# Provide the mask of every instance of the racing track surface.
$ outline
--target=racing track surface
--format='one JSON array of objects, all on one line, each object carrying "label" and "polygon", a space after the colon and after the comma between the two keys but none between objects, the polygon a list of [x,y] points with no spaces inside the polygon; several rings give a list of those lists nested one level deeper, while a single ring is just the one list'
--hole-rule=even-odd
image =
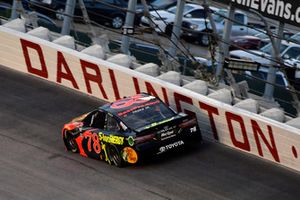
[{"label": "racing track surface", "polygon": [[160,199],[235,199],[239,200],[246,199],[282,199],[287,200],[300,198],[300,174],[248,155],[239,153],[226,147],[207,142],[193,151],[185,151],[175,152],[170,155],[153,159],[136,166],[131,166],[123,168],[117,168],[100,161],[85,158],[65,151],[61,138],[60,129],[65,122],[76,116],[99,106],[101,102],[96,99],[73,91],[24,74],[0,67],[0,199],[4,200],[13,199],[26,199],[30,200],[45,199],[73,199]]}]

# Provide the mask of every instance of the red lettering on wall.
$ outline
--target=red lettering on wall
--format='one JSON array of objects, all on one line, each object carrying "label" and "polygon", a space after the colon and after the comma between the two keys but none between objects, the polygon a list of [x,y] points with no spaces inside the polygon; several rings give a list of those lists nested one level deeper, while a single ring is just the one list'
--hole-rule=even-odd
[{"label": "red lettering on wall", "polygon": [[151,84],[152,83],[146,82],[145,83],[147,90],[147,92],[151,95],[156,96],[154,97],[159,97]]},{"label": "red lettering on wall", "polygon": [[260,135],[260,137],[266,146],[273,157],[275,161],[280,162],[280,161],[277,149],[273,135],[272,129],[271,126],[268,125],[268,130],[270,141],[269,143],[266,137],[256,121],[252,120],[251,119],[251,123],[254,136],[258,151],[259,155],[263,157],[264,157],[263,152],[260,141],[259,137]]},{"label": "red lettering on wall", "polygon": [[109,73],[112,84],[115,97],[116,101],[117,100],[121,99],[120,96],[118,87],[115,76],[114,71],[111,69],[109,69]]},{"label": "red lettering on wall", "polygon": [[137,94],[141,93],[140,91],[139,82],[138,84],[138,79],[134,77],[132,77],[133,80],[136,93]]},{"label": "red lettering on wall", "polygon": [[[83,73],[86,85],[86,86],[88,93],[92,94],[92,92],[90,82],[94,82],[97,83],[102,94],[105,99],[109,99],[108,98],[106,94],[106,93],[102,84],[102,79],[100,70],[98,66],[99,65],[82,60],[80,60]],[[92,74],[88,73],[87,69],[93,70],[95,73],[96,74]]]},{"label": "red lettering on wall", "polygon": [[[225,113],[228,126],[229,130],[229,131],[233,145],[238,148],[242,149],[246,151],[250,151],[250,146],[246,130],[244,122],[241,116],[228,112]],[[232,121],[238,122],[240,127],[239,127],[241,131],[243,137],[243,141],[239,141],[236,139],[234,130],[233,126]]]},{"label": "red lettering on wall", "polygon": [[[180,102],[183,102],[193,105],[193,102],[191,98],[189,97],[187,97],[178,93],[174,92],[174,98],[176,106],[176,108],[178,112],[182,112],[183,111],[181,106]],[[196,115],[195,112],[188,110],[184,109],[184,112],[196,118],[198,117]]]},{"label": "red lettering on wall", "polygon": [[[145,83],[147,90],[148,93],[154,96],[159,97],[157,93],[153,87],[151,83],[147,82],[145,82]],[[166,89],[162,87],[161,89],[162,89],[164,100],[164,101],[169,107],[169,102],[167,94]]]},{"label": "red lettering on wall", "polygon": [[[48,78],[48,73],[43,54],[41,47],[37,44],[23,39],[20,39],[23,52],[23,53],[27,67],[28,72],[39,76],[44,78]],[[34,49],[38,54],[39,59],[41,64],[40,69],[33,67],[31,62],[29,52],[28,50],[29,48]]]},{"label": "red lettering on wall", "polygon": [[162,90],[164,98],[164,102],[169,106],[169,102],[167,94],[166,89],[162,87]]},{"label": "red lettering on wall", "polygon": [[[72,84],[74,88],[79,89],[79,88],[70,69],[62,53],[58,51],[57,54],[57,82],[61,84],[62,78],[70,81]],[[63,67],[66,72],[65,74],[62,69]]]},{"label": "red lettering on wall", "polygon": [[219,140],[219,139],[216,126],[214,119],[214,118],[213,114],[218,115],[219,115],[218,109],[207,104],[200,102],[199,103],[200,108],[207,111],[208,112],[208,116],[210,121],[211,128],[213,133],[214,139]]}]

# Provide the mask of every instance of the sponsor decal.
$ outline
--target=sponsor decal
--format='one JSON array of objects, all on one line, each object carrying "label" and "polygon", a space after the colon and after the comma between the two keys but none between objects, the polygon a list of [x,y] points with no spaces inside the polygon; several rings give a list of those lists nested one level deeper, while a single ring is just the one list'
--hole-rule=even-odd
[{"label": "sponsor decal", "polygon": [[190,128],[190,133],[193,133],[197,131],[197,127],[195,126]]},{"label": "sponsor decal", "polygon": [[161,140],[165,140],[176,136],[175,132],[174,131],[173,129],[172,131],[168,131],[161,134]]},{"label": "sponsor decal", "polygon": [[129,147],[125,147],[122,151],[122,156],[123,160],[129,163],[133,164],[137,162],[138,160],[138,155],[137,153],[133,148]]},{"label": "sponsor decal", "polygon": [[111,135],[108,136],[103,134],[101,131],[98,135],[99,135],[99,140],[105,142],[113,144],[122,145],[124,144],[124,137]]},{"label": "sponsor decal", "polygon": [[160,154],[172,149],[180,146],[184,145],[184,142],[181,140],[167,145],[165,146],[163,146],[159,148],[159,152],[156,154]]},{"label": "sponsor decal", "polygon": [[175,118],[173,117],[170,118],[159,122],[155,122],[145,127],[144,129],[148,129],[154,127],[168,122],[173,120]]},{"label": "sponsor decal", "polygon": [[176,136],[176,133],[174,129],[177,127],[175,126],[170,126],[172,127],[166,126],[161,130],[156,133],[160,134],[160,136],[161,140],[165,140],[173,137]]},{"label": "sponsor decal", "polygon": [[161,103],[160,102],[159,100],[156,101],[147,103],[137,106],[131,108],[123,112],[118,113],[118,116],[123,116],[129,113],[137,111],[141,111],[146,107],[157,104]]},{"label": "sponsor decal", "polygon": [[127,141],[130,146],[134,146],[135,141],[133,137],[131,136],[130,135],[127,139]]}]

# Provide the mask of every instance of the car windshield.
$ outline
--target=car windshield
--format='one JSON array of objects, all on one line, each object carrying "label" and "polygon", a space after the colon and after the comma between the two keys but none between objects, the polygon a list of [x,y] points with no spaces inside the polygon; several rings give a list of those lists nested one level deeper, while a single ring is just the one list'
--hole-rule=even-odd
[{"label": "car windshield", "polygon": [[[272,44],[271,43],[261,48],[260,51],[264,52],[263,53],[271,55],[272,51]],[[288,46],[284,44],[281,44],[280,49],[280,55]]]},{"label": "car windshield", "polygon": [[227,10],[224,10],[222,9],[218,11],[212,15],[213,18],[215,22],[220,23],[224,20],[224,17],[222,16],[227,16]]},{"label": "car windshield", "polygon": [[296,34],[292,36],[291,36],[289,40],[293,41],[297,41],[300,42],[300,33],[298,33]]},{"label": "car windshield", "polygon": [[255,35],[257,37],[261,39],[267,39],[270,37],[265,33],[259,33]]},{"label": "car windshield", "polygon": [[[183,13],[185,14],[194,8],[192,7],[194,6],[187,5],[185,5]],[[174,6],[170,8],[169,7],[168,12],[175,14],[176,12],[177,7],[175,6]]]},{"label": "car windshield", "polygon": [[162,1],[160,0],[156,0],[152,2],[151,5],[155,7],[159,7],[157,8],[161,7],[164,7],[174,2],[174,0],[166,0]]},{"label": "car windshield", "polygon": [[170,108],[169,108],[159,101],[157,104],[152,104],[148,106],[143,107],[139,106],[129,112],[125,112],[127,113],[120,116],[119,116],[122,121],[129,127],[134,130],[148,125],[153,123],[162,121],[170,118],[176,115],[175,114]]}]

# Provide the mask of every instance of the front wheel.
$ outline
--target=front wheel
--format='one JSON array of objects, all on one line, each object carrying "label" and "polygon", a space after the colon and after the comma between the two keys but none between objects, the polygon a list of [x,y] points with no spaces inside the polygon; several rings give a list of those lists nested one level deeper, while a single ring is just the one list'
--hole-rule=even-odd
[{"label": "front wheel", "polygon": [[118,149],[115,145],[109,145],[108,147],[107,145],[107,150],[108,158],[112,164],[113,164],[118,167],[122,167],[124,164],[124,162]]},{"label": "front wheel", "polygon": [[210,35],[209,34],[211,33],[207,32],[204,32],[200,34],[199,37],[199,41],[200,45],[205,46],[205,47],[209,46],[210,42]]},{"label": "front wheel", "polygon": [[63,21],[64,19],[64,9],[62,8],[58,8],[55,12],[55,16],[57,20]]},{"label": "front wheel", "polygon": [[112,27],[116,29],[119,29],[123,26],[124,22],[124,18],[121,16],[117,16],[113,17],[111,24]]},{"label": "front wheel", "polygon": [[64,142],[67,149],[68,150],[73,151],[71,152],[75,153],[79,152],[79,149],[77,144],[74,138],[70,132],[66,130],[64,130],[63,137]]}]

